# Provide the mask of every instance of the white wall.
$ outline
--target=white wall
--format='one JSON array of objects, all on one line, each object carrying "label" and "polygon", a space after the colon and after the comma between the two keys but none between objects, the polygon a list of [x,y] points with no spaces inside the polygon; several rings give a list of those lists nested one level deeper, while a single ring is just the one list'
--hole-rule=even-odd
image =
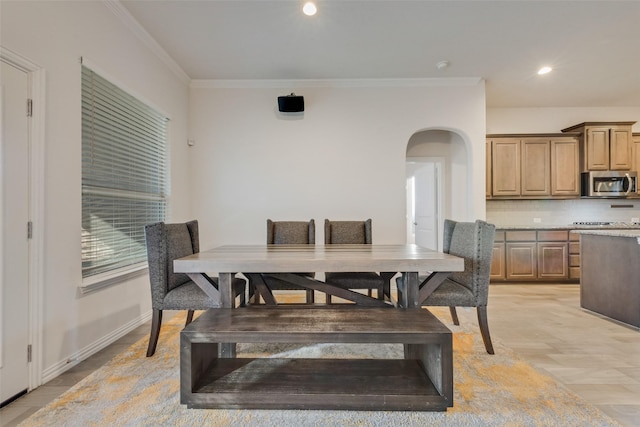
[{"label": "white wall", "polygon": [[1,46],[29,59],[45,69],[46,75],[44,203],[45,223],[33,225],[44,228],[44,322],[43,364],[45,380],[71,357],[122,327],[149,313],[151,307],[148,277],[144,275],[133,280],[85,295],[78,293],[81,282],[80,240],[81,224],[81,163],[80,56],[85,57],[129,90],[169,114],[172,170],[172,218],[182,221],[191,215],[189,203],[187,139],[188,83],[180,79],[141,42],[122,23],[102,2],[91,1],[33,2],[3,2],[1,6]]},{"label": "white wall", "polygon": [[[221,88],[209,82],[193,82],[190,100],[190,132],[196,144],[192,149],[194,215],[201,220],[202,247],[232,243],[263,243],[266,237],[266,220],[307,220],[314,217],[317,224],[317,242],[323,242],[323,222],[325,218],[340,220],[373,218],[374,243],[397,243],[405,241],[405,166],[408,141],[415,132],[432,128],[454,130],[468,145],[469,169],[484,177],[485,127],[483,82],[462,86],[367,87],[346,85],[330,87],[296,86],[295,93],[305,97],[304,115],[282,117],[277,111],[276,98],[292,91],[290,87]],[[485,217],[484,183],[468,179],[470,190],[453,197],[471,198],[466,201],[467,212],[457,214],[464,218]]]},{"label": "white wall", "polygon": [[520,133],[560,133],[562,129],[584,122],[593,121],[636,121],[632,128],[633,132],[640,132],[640,106],[636,107],[615,107],[533,108],[487,108],[487,121],[486,126],[487,134]]},{"label": "white wall", "polygon": [[[640,217],[640,202],[634,199],[618,200],[596,200],[577,199],[571,200],[488,201],[486,205],[488,221],[504,226],[547,226],[568,225],[575,221],[604,221],[629,222],[633,219]],[[586,121],[634,121],[638,122],[632,127],[633,132],[640,132],[640,107],[551,108],[487,108],[487,133],[558,133],[563,129]],[[539,223],[534,223],[534,218],[540,219]]]}]

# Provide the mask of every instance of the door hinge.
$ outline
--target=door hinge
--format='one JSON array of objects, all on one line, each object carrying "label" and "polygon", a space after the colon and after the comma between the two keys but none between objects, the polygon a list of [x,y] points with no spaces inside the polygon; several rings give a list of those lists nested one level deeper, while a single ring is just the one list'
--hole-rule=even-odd
[{"label": "door hinge", "polygon": [[33,111],[33,103],[32,99],[27,99],[27,117],[32,117]]},{"label": "door hinge", "polygon": [[32,362],[32,346],[30,343],[27,348],[27,362],[30,363]]},{"label": "door hinge", "polygon": [[33,231],[33,225],[32,221],[28,221],[27,228],[27,237],[28,239],[32,239]]}]

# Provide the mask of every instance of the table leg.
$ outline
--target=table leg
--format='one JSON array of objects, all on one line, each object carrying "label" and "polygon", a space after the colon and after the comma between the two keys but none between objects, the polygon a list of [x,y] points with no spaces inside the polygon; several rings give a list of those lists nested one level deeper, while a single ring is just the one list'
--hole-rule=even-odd
[{"label": "table leg", "polygon": [[402,307],[407,308],[420,308],[419,293],[418,272],[402,272],[404,287],[402,294],[402,297],[400,303]]},{"label": "table leg", "polygon": [[[219,273],[218,285],[219,289],[222,308],[234,308],[234,299],[232,285],[235,273]],[[220,358],[236,358],[236,343],[222,343],[220,347]]]}]

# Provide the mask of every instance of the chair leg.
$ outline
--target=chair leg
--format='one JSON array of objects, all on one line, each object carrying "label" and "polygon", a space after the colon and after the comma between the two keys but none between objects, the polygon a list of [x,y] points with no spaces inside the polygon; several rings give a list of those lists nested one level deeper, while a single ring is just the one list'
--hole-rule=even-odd
[{"label": "chair leg", "polygon": [[307,304],[314,304],[315,302],[315,294],[314,290],[310,289],[307,289],[306,292],[306,300]]},{"label": "chair leg", "polygon": [[333,302],[331,302],[331,297],[333,297],[329,294],[326,294],[326,304],[329,305]]},{"label": "chair leg", "polygon": [[246,298],[245,291],[243,288],[242,293],[239,294],[239,306],[241,307],[245,307],[246,305]]},{"label": "chair leg", "polygon": [[186,323],[185,321],[185,326],[189,325],[193,320],[194,312],[194,310],[188,310],[187,314]]},{"label": "chair leg", "polygon": [[149,341],[148,348],[146,356],[148,357],[152,356],[155,352],[159,336],[162,319],[162,310],[158,310],[154,309],[153,311],[152,320],[151,331]]},{"label": "chair leg", "polygon": [[494,354],[494,351],[490,336],[487,317],[487,306],[478,306],[477,309],[478,322],[483,340],[487,353]]},{"label": "chair leg", "polygon": [[460,324],[459,321],[457,314],[456,308],[454,306],[450,306],[449,308],[453,323],[455,324],[453,325],[458,325]]}]

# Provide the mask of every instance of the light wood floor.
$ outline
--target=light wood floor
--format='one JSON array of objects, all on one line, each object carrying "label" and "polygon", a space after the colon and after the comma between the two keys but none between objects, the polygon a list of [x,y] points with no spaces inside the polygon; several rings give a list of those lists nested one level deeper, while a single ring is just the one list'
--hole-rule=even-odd
[{"label": "light wood floor", "polygon": [[[512,349],[523,358],[555,378],[563,385],[625,426],[640,426],[640,332],[584,311],[579,306],[579,285],[521,285],[491,285],[488,314],[492,337]],[[14,426],[67,390],[77,382],[138,340],[148,335],[150,326],[146,323],[107,348],[51,381],[0,410],[0,425],[8,427]],[[477,324],[475,309],[458,309],[460,321]]]}]

